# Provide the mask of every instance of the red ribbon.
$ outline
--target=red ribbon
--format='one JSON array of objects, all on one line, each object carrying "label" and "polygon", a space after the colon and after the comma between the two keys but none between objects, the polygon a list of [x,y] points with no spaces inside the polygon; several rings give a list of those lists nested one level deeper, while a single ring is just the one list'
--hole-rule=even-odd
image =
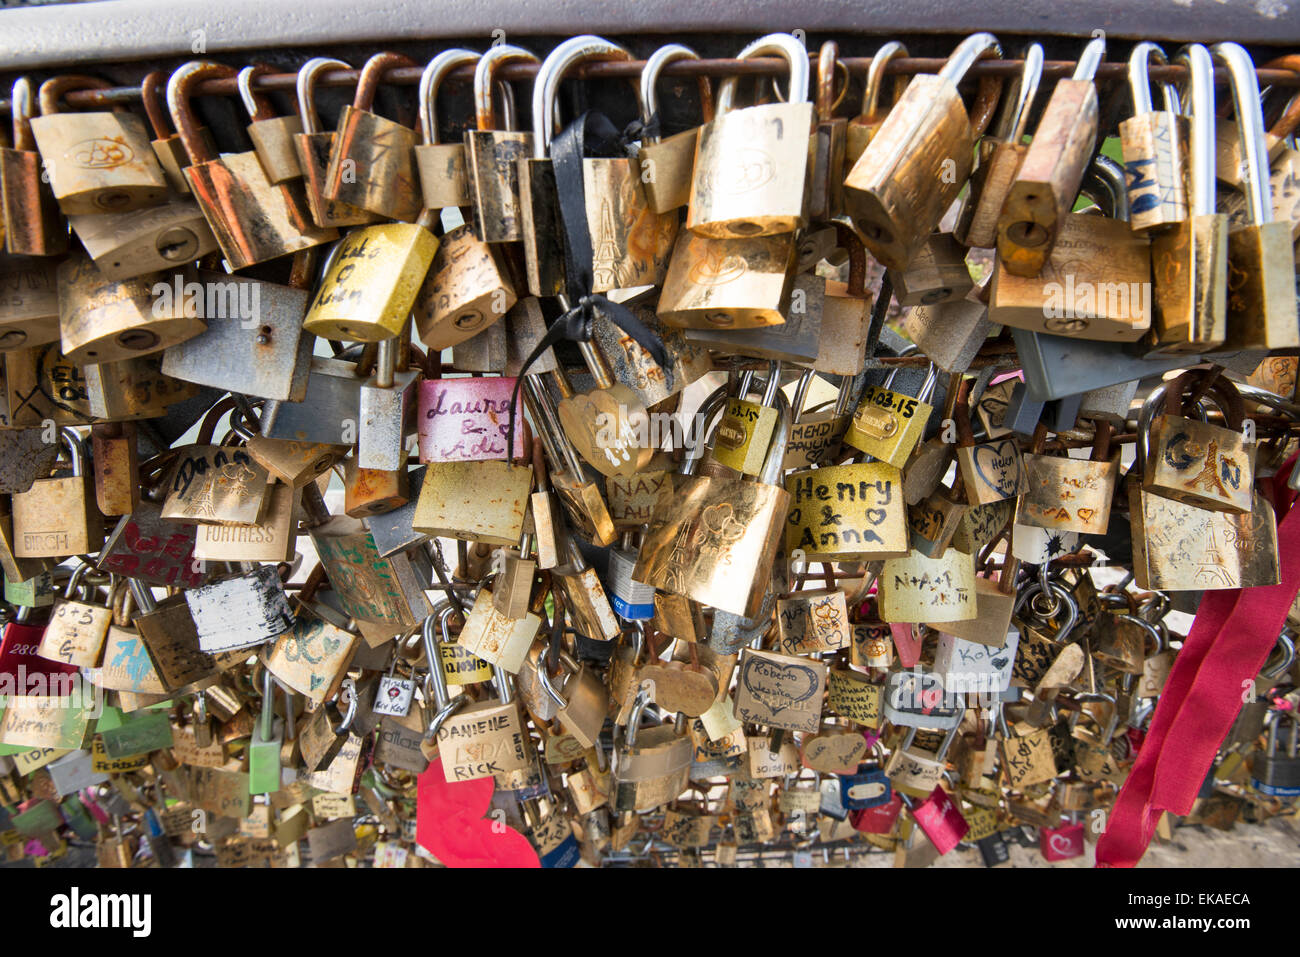
[{"label": "red ribbon", "polygon": [[1300,509],[1290,509],[1293,497],[1283,485],[1295,461],[1295,456],[1280,469],[1270,491],[1280,517],[1278,532],[1280,584],[1207,592],[1202,598],[1193,627],[1175,661],[1157,704],[1147,736],[1109,818],[1107,830],[1097,843],[1096,860],[1099,867],[1134,867],[1145,852],[1161,813],[1167,810],[1179,816],[1189,813],[1219,748],[1247,697],[1253,694],[1254,680],[1274,646],[1300,586]]}]

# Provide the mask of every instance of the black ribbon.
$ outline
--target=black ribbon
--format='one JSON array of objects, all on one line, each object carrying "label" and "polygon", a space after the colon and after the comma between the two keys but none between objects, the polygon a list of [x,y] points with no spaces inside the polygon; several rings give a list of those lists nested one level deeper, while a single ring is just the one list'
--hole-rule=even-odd
[{"label": "black ribbon", "polygon": [[513,461],[513,440],[520,387],[529,368],[546,350],[560,341],[587,342],[591,340],[597,311],[640,345],[664,371],[670,389],[672,382],[671,362],[661,338],[624,305],[609,300],[604,294],[593,292],[593,250],[587,221],[582,157],[620,157],[628,155],[628,138],[635,132],[621,133],[603,113],[589,110],[553,139],[550,150],[560,208],[569,308],[550,327],[523,363],[513,390],[509,412],[508,461]]}]

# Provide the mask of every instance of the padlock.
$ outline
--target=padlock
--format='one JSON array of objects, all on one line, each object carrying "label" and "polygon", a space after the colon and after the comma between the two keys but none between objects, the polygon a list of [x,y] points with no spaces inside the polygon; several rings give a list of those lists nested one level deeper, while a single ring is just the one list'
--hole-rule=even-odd
[{"label": "padlock", "polygon": [[[629,156],[581,157],[586,223],[591,246],[591,291],[601,292],[662,282],[677,229],[677,216],[651,212],[642,189],[640,166]],[[565,291],[564,244],[561,237],[565,229],[559,206],[555,170],[550,158],[556,113],[555,99],[565,72],[575,64],[591,60],[610,61],[628,60],[631,56],[624,48],[598,37],[588,35],[571,38],[555,48],[540,67],[534,84],[532,158],[519,161],[519,181],[526,274],[530,293],[540,296],[557,295]],[[569,255],[582,255],[577,250],[568,250]]]},{"label": "padlock", "polygon": [[1030,451],[1024,454],[1024,495],[1017,520],[1021,523],[1057,531],[1104,534],[1110,519],[1111,503],[1118,480],[1120,457],[1118,450],[1111,454],[1109,441],[1114,427],[1107,421],[1097,421],[1092,451],[1088,459],[1042,454],[1048,428],[1042,423],[1036,431]]},{"label": "padlock", "polygon": [[437,731],[438,749],[444,773],[449,781],[463,781],[486,777],[498,777],[530,768],[534,760],[518,702],[514,700],[509,675],[495,668],[493,684],[497,692],[497,701],[489,699],[462,708],[443,720]]},{"label": "padlock", "polygon": [[907,518],[902,492],[902,476],[898,469],[884,462],[822,465],[818,468],[789,473],[785,479],[785,487],[791,498],[786,524],[785,544],[787,555],[802,549],[810,561],[871,561],[905,556],[908,551]]},{"label": "padlock", "polygon": [[[297,252],[287,285],[232,274],[198,271],[199,288],[210,292],[223,315],[213,315],[202,333],[165,349],[161,368],[168,376],[241,394],[292,402],[305,400],[314,338],[302,331],[302,320],[310,295],[308,291],[314,260],[312,251]],[[210,312],[205,304],[202,311],[205,316]]]},{"label": "padlock", "polygon": [[261,517],[253,523],[220,523],[198,522],[196,526],[193,558],[205,561],[244,561],[275,562],[292,561],[295,552],[296,536],[295,508],[297,497],[294,486],[277,483],[268,487]]},{"label": "padlock", "polygon": [[277,185],[294,181],[303,175],[301,164],[294,145],[295,137],[303,132],[302,118],[297,115],[277,116],[268,97],[254,90],[254,83],[260,77],[273,72],[273,68],[265,64],[255,64],[242,68],[237,75],[237,85],[241,99],[251,121],[246,130],[268,180]]},{"label": "padlock", "polygon": [[436,101],[439,88],[449,72],[478,61],[479,54],[465,49],[451,48],[437,53],[429,62],[422,73],[418,91],[420,110],[421,143],[414,147],[414,160],[420,183],[423,207],[436,210],[452,207],[468,207],[471,203],[467,180],[465,147],[463,142],[441,143]]},{"label": "padlock", "polygon": [[563,594],[566,607],[578,632],[594,642],[608,642],[616,638],[620,632],[620,626],[598,574],[588,563],[574,540],[570,536],[564,543],[559,562],[551,571],[553,580]]},{"label": "padlock", "polygon": [[1189,208],[1187,218],[1152,238],[1153,302],[1152,330],[1145,343],[1147,354],[1188,356],[1219,347],[1225,340],[1228,255],[1228,228],[1226,215],[1215,212],[1214,110],[1213,64],[1209,51],[1201,44],[1189,44],[1175,58],[1175,63],[1185,65],[1189,73],[1191,118],[1188,145],[1187,191]]},{"label": "padlock", "polygon": [[966,250],[954,237],[952,233],[935,232],[924,240],[906,267],[889,273],[895,296],[902,306],[931,306],[963,299],[975,288],[965,261]]},{"label": "padlock", "polygon": [[981,287],[958,299],[931,305],[918,305],[907,311],[902,318],[900,325],[902,330],[940,370],[950,373],[966,372],[997,323],[990,316],[989,306],[980,300]]},{"label": "padlock", "polygon": [[[545,448],[550,468],[547,478],[570,521],[586,538],[599,545],[610,545],[618,536],[609,506],[596,483],[589,479],[580,458],[561,427],[552,397],[536,374],[526,375],[522,393],[541,444]],[[541,487],[531,498],[538,542],[539,563],[544,569],[557,563],[558,546],[550,530],[557,517],[549,491]],[[540,477],[543,471],[539,463],[535,466]],[[543,557],[552,556],[549,562]]]},{"label": "padlock", "polygon": [[1275,219],[1258,84],[1249,54],[1236,43],[1217,43],[1211,53],[1228,67],[1244,162],[1245,181],[1243,185],[1248,202],[1248,223],[1228,231],[1228,257],[1225,349],[1285,349],[1300,346],[1300,321],[1297,317],[1294,255],[1289,221]]},{"label": "padlock", "polygon": [[971,113],[977,118],[972,125],[956,87],[975,61],[985,55],[1001,56],[1001,49],[992,33],[977,33],[962,41],[938,75],[913,76],[902,98],[891,110],[844,181],[846,209],[874,257],[891,269],[904,269],[926,237],[931,234],[969,177],[972,169],[975,138],[988,122],[999,86],[981,83],[982,95]]},{"label": "padlock", "polygon": [[827,281],[821,277],[801,274],[795,277],[791,290],[789,310],[782,323],[751,328],[687,328],[684,332],[685,341],[693,347],[731,354],[807,364],[814,364],[821,353],[825,335],[822,330],[826,298]]},{"label": "padlock", "polygon": [[87,593],[81,579],[90,568],[84,562],[79,564],[70,577],[62,599],[55,603],[36,652],[40,657],[78,667],[93,667],[99,663],[102,648],[113,618],[111,608],[82,598],[93,598],[94,588]]},{"label": "padlock", "polygon": [[882,620],[889,622],[923,622],[929,624],[967,620],[977,617],[973,558],[950,547],[932,559],[913,549],[906,557],[886,559],[879,580],[880,596],[879,613]]},{"label": "padlock", "polygon": [[[293,627],[294,622],[283,587],[275,566],[241,562],[242,572],[183,592],[192,618],[200,650],[209,654],[224,651],[242,650],[265,643]],[[242,608],[241,616],[233,617],[228,613],[231,607]]]},{"label": "padlock", "polygon": [[1099,156],[1092,164],[1082,192],[1109,210],[1115,218],[1066,211],[1055,223],[1053,244],[1031,278],[1014,274],[1000,255],[989,287],[989,318],[994,323],[1060,335],[1107,341],[1134,342],[1147,335],[1153,324],[1153,306],[1150,245],[1144,236],[1133,234],[1125,220],[1126,198],[1121,168],[1107,157]]},{"label": "padlock", "polygon": [[[790,498],[785,489],[777,486],[789,431],[789,407],[783,395],[778,395],[779,415],[764,468],[756,483],[739,478],[696,477],[695,472],[706,443],[700,443],[684,457],[680,473],[687,481],[681,482],[669,507],[656,510],[648,526],[634,575],[637,579],[669,593],[682,595],[739,616],[754,617],[766,592],[765,578],[774,560]],[[725,387],[714,392],[699,409],[697,420],[708,424],[721,409],[726,395]]]},{"label": "padlock", "polygon": [[117,423],[92,424],[91,434],[93,470],[97,505],[103,515],[127,515],[134,511],[140,500],[137,430],[134,423]]},{"label": "padlock", "polygon": [[[1263,794],[1273,797],[1292,797],[1300,795],[1300,757],[1297,753],[1297,745],[1300,726],[1293,713],[1275,710],[1270,712],[1265,720],[1268,734],[1267,751],[1255,754],[1251,775],[1251,784],[1253,788]],[[1279,728],[1284,722],[1291,726],[1285,743],[1279,741]]]},{"label": "padlock", "polygon": [[31,83],[27,77],[19,77],[14,81],[10,103],[13,131],[13,147],[0,146],[0,230],[5,251],[12,255],[39,256],[60,255],[68,249],[67,227],[48,182],[43,179],[41,171],[41,156],[37,151],[31,125],[34,108]]},{"label": "padlock", "polygon": [[414,302],[440,243],[430,230],[435,214],[425,209],[415,223],[394,223],[367,227],[350,232],[330,253],[319,287],[311,302],[303,324],[305,332],[326,338],[378,343],[399,334],[407,322]]},{"label": "padlock", "polygon": [[1164,110],[1154,109],[1148,72],[1150,62],[1166,63],[1164,51],[1154,43],[1144,41],[1135,45],[1130,55],[1128,71],[1134,114],[1120,123],[1119,130],[1124,166],[1131,228],[1136,232],[1146,232],[1165,228],[1184,221],[1188,214],[1187,196],[1184,181],[1184,145],[1188,137],[1187,119],[1182,115],[1175,88],[1169,84],[1163,84]]},{"label": "padlock", "polygon": [[[838,44],[833,40],[826,40],[819,50],[815,103],[816,119],[812,135],[812,152],[808,174],[809,183],[808,216],[813,223],[824,223],[843,217],[843,182],[845,174],[847,119],[834,117],[834,112],[838,101],[835,95],[835,83],[838,69],[843,66],[838,57]],[[841,93],[841,99],[847,91],[847,86]]]},{"label": "padlock", "polygon": [[125,280],[109,280],[85,253],[75,253],[59,266],[61,352],[68,362],[79,365],[105,363],[153,353],[196,336],[207,327],[184,300],[176,301],[167,274],[156,273]]},{"label": "padlock", "polygon": [[712,457],[714,461],[742,474],[757,475],[761,472],[778,415],[776,397],[780,383],[781,362],[769,362],[760,405],[743,398],[748,389],[742,380],[739,390],[741,397],[729,397],[716,431]]},{"label": "padlock", "polygon": [[[659,111],[656,87],[663,68],[669,64],[683,60],[699,60],[698,54],[689,47],[675,43],[662,46],[647,58],[642,69],[639,86],[642,136],[638,158],[646,200],[651,212],[666,213],[687,205],[689,201],[700,128],[695,127],[665,138],[661,136],[662,118]],[[698,84],[701,121],[708,124],[714,117],[712,87],[708,77],[700,76]]]},{"label": "padlock", "polygon": [[1025,49],[1021,74],[1004,100],[994,133],[981,138],[978,144],[978,163],[971,177],[969,192],[962,203],[953,232],[958,241],[967,246],[986,249],[995,248],[997,241],[997,222],[1009,191],[1028,149],[1023,140],[1043,73],[1043,50],[1041,44],[1031,43]]},{"label": "padlock", "polygon": [[[161,69],[147,73],[141,82],[141,97],[154,138],[151,143],[155,155],[162,170],[169,191],[181,197],[189,197],[190,188],[183,171],[191,163],[180,137],[172,128],[168,110],[166,91],[169,74]],[[199,131],[210,151],[215,153],[216,147],[209,129],[202,127]]]},{"label": "padlock", "polygon": [[[198,436],[200,443],[182,449],[169,473],[162,513],[164,519],[186,519],[202,523],[257,525],[260,521],[266,508],[270,480],[266,471],[254,461],[244,448],[211,445],[211,424],[216,417],[209,415]],[[245,430],[239,425],[237,433]]]},{"label": "padlock", "polygon": [[513,124],[507,121],[504,129],[496,129],[492,97],[495,71],[508,62],[540,63],[537,57],[523,48],[506,43],[492,45],[480,58],[476,66],[473,86],[477,129],[465,131],[464,137],[467,177],[473,215],[474,230],[480,240],[487,243],[516,241],[524,238],[518,168],[520,161],[534,153],[534,133],[508,129]]},{"label": "padlock", "polygon": [[789,310],[795,274],[796,246],[793,233],[738,239],[716,239],[703,237],[687,230],[678,235],[656,311],[665,324],[682,328],[723,329],[746,329],[782,324]]},{"label": "padlock", "polygon": [[375,222],[378,216],[355,206],[328,200],[325,195],[326,176],[337,133],[321,130],[315,99],[315,87],[325,72],[351,69],[347,63],[333,58],[315,57],[304,63],[299,69],[296,79],[296,92],[302,131],[293,135],[293,144],[303,180],[302,187],[312,223],[320,230],[332,230],[336,227],[363,225]]},{"label": "padlock", "polygon": [[785,103],[744,107],[731,115],[739,78],[727,77],[719,88],[717,116],[701,128],[686,223],[692,234],[711,239],[747,239],[793,232],[806,224],[808,182],[809,136],[813,122],[813,106],[809,101],[809,73],[806,50],[791,34],[769,34],[747,45],[737,56],[742,60],[773,53],[786,60],[790,69],[789,94]]},{"label": "padlock", "polygon": [[583,459],[603,475],[632,475],[648,465],[656,450],[650,440],[649,415],[644,406],[628,386],[614,381],[606,360],[590,341],[578,342],[579,351],[594,379],[594,388],[589,392],[575,394],[566,374],[558,365],[552,374],[562,397],[555,408],[565,435]]},{"label": "padlock", "polygon": [[416,407],[415,393],[421,373],[419,369],[408,369],[406,359],[409,349],[403,347],[409,340],[409,332],[405,326],[401,333],[407,338],[386,338],[379,341],[375,373],[362,384],[360,391],[356,462],[358,468],[394,472],[405,468],[406,439],[414,424]]},{"label": "padlock", "polygon": [[1217,376],[1208,385],[1208,394],[1213,395],[1223,410],[1226,428],[1182,416],[1183,392],[1197,385],[1192,373],[1185,373],[1167,384],[1164,395],[1163,410],[1150,422],[1149,447],[1141,480],[1143,489],[1199,508],[1240,514],[1251,512],[1254,481],[1254,448],[1241,433],[1243,405],[1240,395],[1227,377]]},{"label": "padlock", "polygon": [[58,341],[60,337],[58,297],[57,264],[53,261],[13,259],[6,256],[0,270],[0,354]]},{"label": "padlock", "polygon": [[1026,277],[1037,276],[1056,245],[1064,219],[1071,209],[1095,147],[1098,123],[1098,101],[1094,76],[1105,55],[1105,37],[1096,36],[1084,47],[1071,78],[1058,80],[1010,188],[998,218],[998,259],[1009,274]]},{"label": "padlock", "polygon": [[410,491],[410,477],[407,467],[407,452],[403,448],[397,470],[362,468],[356,456],[350,457],[344,462],[344,513],[355,518],[364,518],[385,513],[402,507],[413,500]]},{"label": "padlock", "polygon": [[128,279],[188,264],[217,250],[217,240],[196,203],[190,199],[171,197],[163,204],[118,214],[82,214],[70,216],[69,222],[81,243],[104,277],[111,280]]},{"label": "padlock", "polygon": [[870,141],[883,124],[889,113],[902,97],[909,78],[904,74],[895,74],[892,89],[891,103],[882,107],[880,98],[887,69],[893,59],[910,57],[907,47],[898,41],[888,41],[880,47],[870,59],[859,114],[849,119],[846,131],[845,169],[852,169]]},{"label": "padlock", "polygon": [[918,726],[909,726],[903,741],[893,753],[885,768],[894,791],[917,798],[925,797],[938,787],[944,776],[947,752],[956,738],[959,726],[955,724],[948,728],[937,753],[911,748],[918,730]]},{"label": "padlock", "polygon": [[848,375],[843,375],[833,404],[828,411],[805,412],[809,388],[813,380],[813,370],[806,370],[797,381],[796,391],[791,403],[797,417],[791,429],[791,436],[783,466],[786,470],[805,468],[815,465],[822,466],[832,465],[840,455],[844,433],[848,426],[854,379]]},{"label": "padlock", "polygon": [[13,520],[15,539],[13,553],[18,558],[62,557],[98,552],[103,541],[103,519],[93,499],[89,476],[85,471],[85,452],[83,439],[71,428],[62,428],[59,434],[61,442],[70,450],[71,476],[63,478],[45,478],[36,480],[30,490],[12,496]]},{"label": "padlock", "polygon": [[573,735],[584,749],[593,747],[597,742],[605,720],[609,702],[605,686],[596,673],[563,651],[559,656],[564,676],[557,681],[550,675],[548,666],[540,661],[536,672],[544,691],[557,705],[555,716],[566,733]]},{"label": "padlock", "polygon": [[933,407],[927,404],[938,383],[938,371],[932,364],[916,399],[890,389],[899,367],[894,368],[881,386],[868,386],[863,393],[844,438],[846,443],[901,470],[924,435]]},{"label": "padlock", "polygon": [[968,502],[974,506],[1019,497],[1024,481],[1024,468],[1018,443],[1014,437],[1005,437],[976,444],[971,426],[969,403],[970,380],[964,378],[959,389],[953,414],[956,423],[958,439],[956,457]]},{"label": "padlock", "polygon": [[665,366],[599,308],[595,312],[592,325],[593,343],[609,366],[612,378],[630,389],[647,409],[659,412],[670,412],[678,403],[672,400],[694,382],[713,370],[713,364],[707,349],[691,338],[689,332],[665,326],[658,317],[648,299],[639,298],[621,303],[661,341],[668,361]]},{"label": "padlock", "polygon": [[355,417],[359,404],[359,392],[363,379],[356,374],[357,363],[333,358],[311,357],[304,398],[300,401],[267,400],[259,418],[262,433],[266,438],[329,446],[350,446],[355,439]]},{"label": "padlock", "polygon": [[261,705],[253,736],[248,745],[248,786],[250,794],[260,794],[278,791],[281,786],[281,747],[284,742],[284,727],[275,716],[275,678],[270,669],[263,667],[263,676],[261,686]]},{"label": "padlock", "polygon": [[193,195],[216,238],[227,263],[235,270],[337,239],[335,230],[319,228],[312,223],[300,193],[293,188],[296,184],[272,184],[268,178],[255,151],[217,155],[207,147],[196,125],[190,103],[191,90],[199,80],[236,77],[234,69],[205,61],[191,61],[173,73],[168,83],[168,102],[171,115],[192,164],[183,170]]},{"label": "padlock", "polygon": [[70,91],[106,89],[110,83],[86,76],[63,76],[44,81],[39,92],[41,115],[31,119],[31,130],[50,178],[51,189],[65,215],[88,213],[118,213],[162,203],[166,197],[166,183],[141,119],[119,108],[112,112],[60,113],[59,98]]},{"label": "padlock", "polygon": [[957,482],[951,488],[941,483],[919,503],[907,509],[910,549],[927,558],[936,558],[942,556],[952,542],[965,515],[970,511],[964,483]]},{"label": "padlock", "polygon": [[416,66],[410,58],[397,53],[379,53],[370,57],[361,71],[353,104],[343,107],[324,179],[324,196],[327,201],[345,203],[387,219],[413,221],[422,208],[420,187],[416,177],[413,151],[416,144],[416,134],[412,129],[379,116],[372,110],[377,87],[387,70]]},{"label": "padlock", "polygon": [[612,808],[618,812],[647,810],[669,802],[678,796],[687,786],[693,749],[689,735],[679,733],[671,722],[645,728],[640,727],[644,710],[649,701],[649,695],[644,685],[638,694],[624,733],[616,737],[612,774]]},{"label": "padlock", "polygon": [[[514,307],[518,299],[513,279],[499,244],[484,243],[467,223],[448,231],[443,237],[415,301],[414,314],[419,340],[432,352],[459,345],[491,328]],[[457,368],[465,368],[458,359]]]}]

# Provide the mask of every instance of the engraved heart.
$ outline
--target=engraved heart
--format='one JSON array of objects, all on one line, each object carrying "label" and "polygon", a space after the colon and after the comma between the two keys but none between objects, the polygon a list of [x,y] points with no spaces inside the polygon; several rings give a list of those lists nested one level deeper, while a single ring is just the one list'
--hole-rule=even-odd
[{"label": "engraved heart", "polygon": [[1097,510],[1090,508],[1078,508],[1078,517],[1085,522],[1091,522]]},{"label": "engraved heart", "polygon": [[336,653],[341,646],[341,642],[335,638],[325,637],[322,642],[323,649],[327,655],[332,655]]},{"label": "engraved heart", "polygon": [[866,742],[862,735],[854,733],[837,733],[814,736],[803,743],[803,763],[811,769],[824,773],[849,774],[854,773],[866,754],[867,748]]},{"label": "engraved heart", "polygon": [[811,698],[819,686],[815,670],[810,666],[800,663],[782,664],[763,657],[745,657],[740,680],[752,697],[762,703],[775,715],[788,708],[792,708]]},{"label": "engraved heart", "polygon": [[1019,493],[1021,481],[1021,460],[1015,441],[1008,439],[995,443],[987,443],[976,446],[974,450],[974,465],[977,476],[989,487],[1004,497],[1010,497]]}]

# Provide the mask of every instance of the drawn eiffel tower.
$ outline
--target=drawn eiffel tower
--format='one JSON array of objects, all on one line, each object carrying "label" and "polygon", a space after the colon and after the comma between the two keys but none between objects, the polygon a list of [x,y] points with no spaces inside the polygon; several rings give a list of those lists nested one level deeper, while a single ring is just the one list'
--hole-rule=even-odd
[{"label": "drawn eiffel tower", "polygon": [[614,219],[610,202],[607,198],[602,201],[599,231],[594,243],[593,264],[593,281],[596,289],[612,289],[618,287],[617,266],[619,257],[618,246],[615,240]]}]

